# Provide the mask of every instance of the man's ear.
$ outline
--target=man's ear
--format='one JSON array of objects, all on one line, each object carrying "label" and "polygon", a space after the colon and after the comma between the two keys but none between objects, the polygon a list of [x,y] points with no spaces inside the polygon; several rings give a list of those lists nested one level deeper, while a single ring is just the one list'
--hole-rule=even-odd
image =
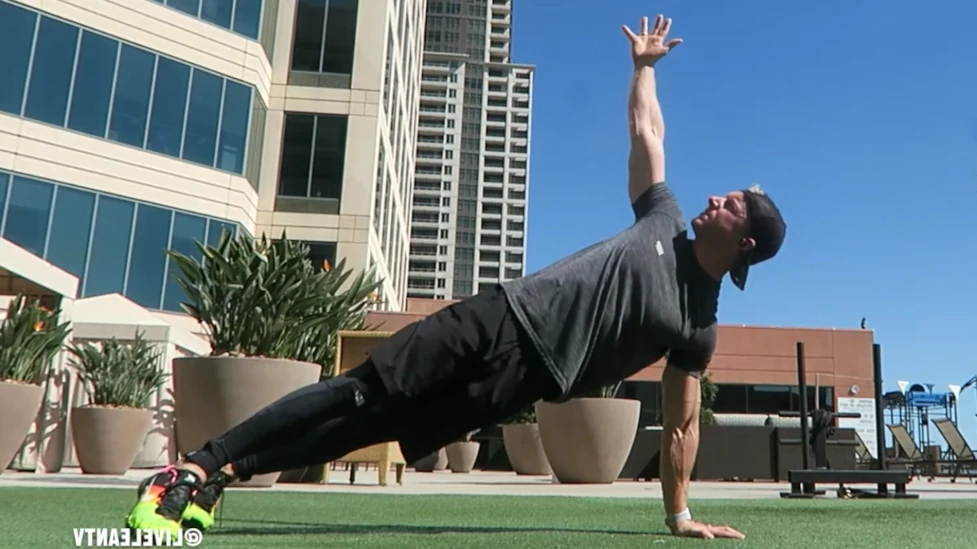
[{"label": "man's ear", "polygon": [[742,238],[739,243],[739,248],[741,252],[751,251],[756,245],[755,241],[751,238]]}]

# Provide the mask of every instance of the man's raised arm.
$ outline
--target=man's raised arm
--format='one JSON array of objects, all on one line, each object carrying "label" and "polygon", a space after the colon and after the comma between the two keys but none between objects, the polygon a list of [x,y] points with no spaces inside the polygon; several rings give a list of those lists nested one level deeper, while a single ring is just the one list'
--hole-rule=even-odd
[{"label": "man's raised arm", "polygon": [[665,19],[659,14],[653,28],[649,30],[647,17],[642,18],[640,34],[636,34],[626,26],[621,27],[631,42],[634,71],[629,94],[628,119],[631,144],[629,159],[629,195],[632,203],[652,185],[663,182],[665,175],[664,133],[665,129],[661,108],[657,97],[655,63],[681,42],[681,38],[666,41],[672,19]]}]

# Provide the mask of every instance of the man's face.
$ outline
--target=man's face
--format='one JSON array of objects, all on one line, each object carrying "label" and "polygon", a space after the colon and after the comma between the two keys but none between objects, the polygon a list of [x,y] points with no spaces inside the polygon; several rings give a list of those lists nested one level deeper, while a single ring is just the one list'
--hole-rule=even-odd
[{"label": "man's face", "polygon": [[747,208],[742,191],[735,191],[723,196],[715,196],[709,197],[706,208],[696,217],[692,221],[692,225],[697,237],[707,239],[714,244],[727,243],[740,248],[744,247],[748,248],[752,246],[752,242],[743,242],[748,232]]}]

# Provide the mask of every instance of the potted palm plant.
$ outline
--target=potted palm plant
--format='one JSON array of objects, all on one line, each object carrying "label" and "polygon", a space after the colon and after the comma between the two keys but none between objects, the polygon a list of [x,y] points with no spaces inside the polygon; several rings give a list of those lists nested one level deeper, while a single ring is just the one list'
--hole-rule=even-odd
[{"label": "potted palm plant", "polygon": [[539,428],[536,417],[535,407],[531,406],[506,422],[503,426],[503,443],[513,469],[519,475],[548,475],[552,473],[539,433]]},{"label": "potted palm plant", "polygon": [[448,445],[445,449],[447,456],[449,470],[455,473],[470,473],[473,469],[478,453],[480,447],[480,443],[476,441],[472,441],[472,437],[479,431],[468,432],[460,441]]},{"label": "potted palm plant", "polygon": [[8,304],[5,319],[0,324],[0,414],[4,418],[0,423],[0,472],[5,470],[23,444],[28,433],[40,410],[46,381],[53,361],[61,350],[70,332],[68,322],[59,322],[61,311],[48,309],[38,300],[19,295]]},{"label": "potted palm plant", "polygon": [[[308,258],[309,246],[283,238],[271,242],[265,234],[258,240],[244,234],[235,237],[226,231],[214,247],[197,243],[199,259],[170,250],[171,261],[177,266],[177,280],[188,298],[182,308],[204,327],[212,350],[210,356],[177,358],[173,362],[177,449],[182,454],[192,451],[291,391],[320,380],[324,367],[332,368],[337,332],[340,327],[348,328],[364,321],[372,293],[377,287],[372,268],[353,277],[343,261],[334,268],[317,269]],[[254,477],[248,484],[252,486],[270,486],[278,479],[278,473]]]},{"label": "potted palm plant", "polygon": [[72,345],[69,349],[71,354],[70,363],[77,373],[82,388],[87,391],[91,400],[90,404],[72,408],[71,429],[80,467],[86,474],[122,474],[129,470],[150,431],[154,412],[148,408],[151,396],[157,393],[167,378],[160,349],[144,340],[138,332],[131,343],[121,343],[114,338],[99,344],[88,342]]},{"label": "potted palm plant", "polygon": [[627,460],[636,436],[640,413],[640,401],[634,399],[616,398],[621,382],[560,403],[538,402],[536,406],[541,441],[556,480],[562,483],[613,483],[619,476]]}]

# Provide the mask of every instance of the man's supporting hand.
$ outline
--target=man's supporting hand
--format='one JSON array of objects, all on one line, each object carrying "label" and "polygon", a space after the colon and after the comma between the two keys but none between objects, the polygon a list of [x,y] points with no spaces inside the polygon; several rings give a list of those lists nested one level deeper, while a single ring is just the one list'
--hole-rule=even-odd
[{"label": "man's supporting hand", "polygon": [[663,420],[660,474],[664,508],[667,515],[674,518],[666,521],[673,535],[704,539],[722,538],[733,539],[744,539],[745,535],[730,527],[709,525],[692,520],[688,510],[688,495],[691,476],[698,450],[699,440],[699,414],[701,403],[700,379],[669,362],[662,373]]},{"label": "man's supporting hand", "polygon": [[692,520],[678,522],[671,528],[673,535],[681,537],[687,537],[705,539],[713,539],[717,538],[732,539],[745,539],[745,535],[732,527],[712,525],[699,522]]}]

